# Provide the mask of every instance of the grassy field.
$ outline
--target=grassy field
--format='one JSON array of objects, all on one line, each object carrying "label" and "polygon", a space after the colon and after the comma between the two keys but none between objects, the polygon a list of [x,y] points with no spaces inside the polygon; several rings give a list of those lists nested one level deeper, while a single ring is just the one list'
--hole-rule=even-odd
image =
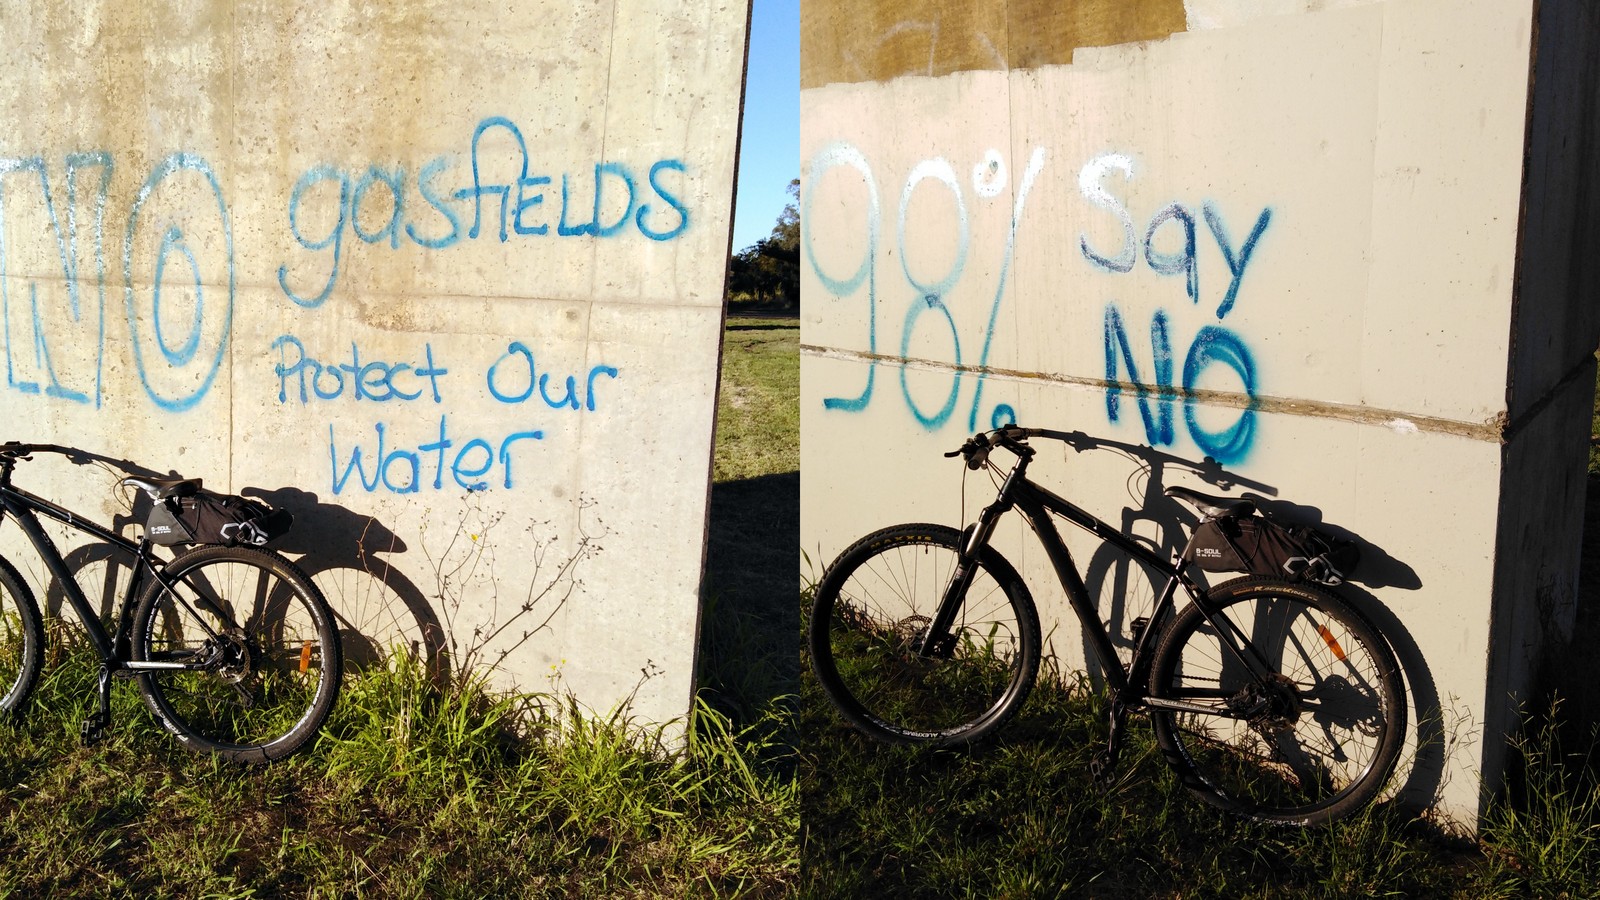
[{"label": "grassy field", "polygon": [[[469,682],[440,693],[415,665],[351,676],[325,733],[308,753],[272,767],[242,769],[185,752],[156,727],[129,684],[115,684],[112,736],[89,749],[76,738],[93,693],[94,660],[70,639],[61,640],[24,720],[0,725],[0,898],[89,897],[473,897],[648,898],[786,896],[797,874],[798,810],[793,747],[796,613],[793,602],[798,496],[796,402],[798,328],[792,320],[730,320],[725,364],[723,438],[718,447],[698,705],[687,749],[669,753],[623,714],[600,722],[579,715],[555,696],[501,696]],[[748,517],[744,505],[766,503],[764,516]]]}]

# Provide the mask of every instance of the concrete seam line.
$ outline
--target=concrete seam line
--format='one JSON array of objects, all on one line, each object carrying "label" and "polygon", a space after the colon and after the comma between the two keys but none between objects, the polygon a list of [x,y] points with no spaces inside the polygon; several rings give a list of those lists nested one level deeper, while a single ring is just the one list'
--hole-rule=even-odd
[{"label": "concrete seam line", "polygon": [[1253,397],[1235,392],[1211,391],[1186,391],[1178,387],[1147,385],[1055,373],[1037,373],[993,367],[958,365],[938,361],[801,344],[801,354],[814,357],[886,364],[922,370],[978,374],[1025,383],[1045,382],[1084,388],[1104,390],[1113,387],[1142,390],[1158,398],[1193,399],[1210,404],[1313,418],[1325,418],[1420,432],[1448,434],[1472,439],[1501,443],[1509,433],[1503,411],[1485,422],[1471,422],[1354,405],[1260,395]]}]

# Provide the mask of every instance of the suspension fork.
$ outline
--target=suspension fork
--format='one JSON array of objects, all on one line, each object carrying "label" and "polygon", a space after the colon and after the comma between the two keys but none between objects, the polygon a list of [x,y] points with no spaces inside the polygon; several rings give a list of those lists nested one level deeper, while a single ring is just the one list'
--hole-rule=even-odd
[{"label": "suspension fork", "polygon": [[964,530],[962,545],[958,552],[957,565],[943,594],[937,612],[915,649],[920,656],[947,658],[954,652],[955,636],[951,630],[976,573],[978,556],[987,545],[1000,519],[1014,505],[1009,495],[1011,480],[1007,481],[996,501],[981,512],[976,523]]}]

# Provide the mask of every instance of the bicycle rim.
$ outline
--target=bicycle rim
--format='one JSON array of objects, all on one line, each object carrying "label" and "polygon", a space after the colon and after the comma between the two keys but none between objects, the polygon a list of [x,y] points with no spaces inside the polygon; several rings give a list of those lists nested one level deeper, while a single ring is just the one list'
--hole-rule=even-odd
[{"label": "bicycle rim", "polygon": [[1197,608],[1185,610],[1164,640],[1152,679],[1152,696],[1215,709],[1213,713],[1159,710],[1154,715],[1158,739],[1189,787],[1214,805],[1251,818],[1286,824],[1317,824],[1345,816],[1377,796],[1394,768],[1405,726],[1403,688],[1393,654],[1383,637],[1342,601],[1307,586],[1244,581],[1223,585],[1210,595],[1219,604],[1218,621],[1244,635],[1274,673],[1265,683],[1254,678]]},{"label": "bicycle rim", "polygon": [[178,596],[153,583],[142,599],[135,619],[136,659],[154,662],[184,662],[202,667],[194,670],[148,671],[140,675],[141,690],[149,706],[172,733],[189,746],[248,762],[263,762],[292,754],[312,736],[330,711],[340,680],[341,656],[331,614],[309,580],[287,561],[261,551],[219,547],[200,549],[177,559],[167,570]]},{"label": "bicycle rim", "polygon": [[0,713],[10,714],[19,712],[31,690],[42,666],[43,631],[40,616],[31,593],[13,568],[4,560],[0,560]]},{"label": "bicycle rim", "polygon": [[873,737],[898,742],[963,743],[977,739],[1002,724],[1024,700],[1038,666],[1038,625],[1030,597],[1010,566],[994,554],[984,555],[958,611],[947,646],[929,656],[918,652],[955,568],[961,534],[943,526],[913,526],[887,530],[865,538],[843,554],[820,584],[812,621],[813,655],[820,682],[846,719]]}]

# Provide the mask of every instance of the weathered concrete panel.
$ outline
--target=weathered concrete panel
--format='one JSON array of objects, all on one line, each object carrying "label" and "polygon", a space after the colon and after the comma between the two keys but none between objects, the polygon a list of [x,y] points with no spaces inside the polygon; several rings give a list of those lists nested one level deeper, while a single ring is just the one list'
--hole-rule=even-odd
[{"label": "weathered concrete panel", "polygon": [[[352,662],[367,665],[397,642],[460,664],[495,665],[524,689],[564,688],[599,710],[631,697],[642,721],[682,718],[691,694],[721,314],[748,3],[639,0],[511,8],[479,0],[378,5],[190,2],[147,4],[8,4],[0,14],[0,271],[7,438],[70,443],[233,490],[257,486],[298,515],[285,549],[311,570],[344,620]],[[111,516],[107,480],[37,462],[18,481]]]},{"label": "weathered concrete panel", "polygon": [[1186,27],[1183,0],[1080,0],[1070,3],[1036,0],[978,4],[932,0],[867,5],[829,0],[808,0],[802,20],[801,88],[805,89],[833,83],[884,80],[905,75],[942,75],[960,71],[1020,68],[1071,63],[1075,49],[1164,38]]},{"label": "weathered concrete panel", "polygon": [[[900,520],[958,521],[958,469],[940,456],[971,431],[1003,422],[1081,430],[1128,445],[1128,453],[1047,454],[1035,471],[1090,509],[1165,548],[1177,548],[1193,516],[1158,496],[1167,484],[1206,486],[1142,446],[1191,461],[1218,459],[1250,489],[1363,540],[1367,560],[1350,594],[1394,635],[1417,705],[1408,795],[1470,819],[1479,807],[1479,773],[1498,765],[1498,738],[1476,730],[1506,725],[1511,693],[1526,692],[1528,653],[1494,666],[1518,591],[1574,560],[1565,544],[1546,544],[1537,564],[1519,557],[1537,542],[1506,523],[1538,520],[1565,486],[1548,467],[1571,463],[1551,428],[1530,429],[1527,446],[1503,452],[1511,366],[1527,333],[1513,300],[1528,289],[1533,230],[1518,232],[1524,210],[1592,181],[1590,156],[1557,154],[1557,136],[1588,134],[1595,88],[1584,58],[1595,30],[1574,3],[1538,6],[1589,36],[1536,45],[1531,3],[1398,0],[1305,13],[1306,3],[1258,4],[1229,27],[1178,34],[1162,42],[1077,50],[1071,65],[831,85],[802,91],[803,218],[803,545],[825,561],[864,531]],[[1551,54],[1559,115],[1552,115],[1545,187],[1524,176],[1531,60]],[[1065,661],[1082,662],[1081,642],[1048,567],[1016,527],[1007,550],[1028,577]],[[1109,589],[1139,583],[1084,541],[1070,542],[1115,627],[1126,627],[1137,601]],[[1576,273],[1561,285],[1594,281],[1561,229],[1594,204],[1586,193],[1550,212],[1545,268]],[[1598,337],[1589,314],[1562,314],[1577,330],[1561,340],[1590,351]],[[1575,309],[1570,291],[1544,286],[1539,308]],[[975,481],[966,486],[969,517],[993,488]],[[1580,403],[1543,401],[1544,416]]]}]

